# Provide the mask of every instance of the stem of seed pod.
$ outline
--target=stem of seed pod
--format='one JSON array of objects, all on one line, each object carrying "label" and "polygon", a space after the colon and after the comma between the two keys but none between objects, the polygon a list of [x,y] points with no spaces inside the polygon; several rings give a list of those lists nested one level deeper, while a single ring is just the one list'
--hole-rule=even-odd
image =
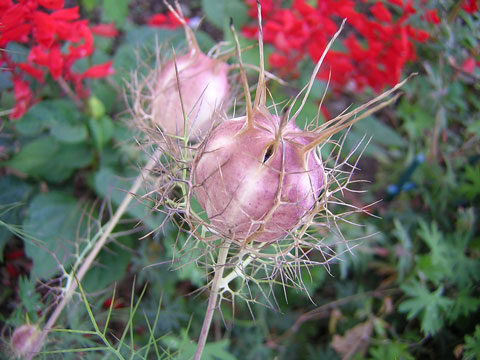
[{"label": "stem of seed pod", "polygon": [[205,346],[209,331],[215,309],[217,306],[217,302],[219,294],[220,284],[221,284],[220,280],[222,279],[227,257],[232,240],[226,239],[220,246],[217,262],[214,269],[214,276],[211,287],[210,292],[207,308],[198,343],[194,357],[194,360],[200,360],[202,354]]},{"label": "stem of seed pod", "polygon": [[98,241],[88,255],[76,274],[77,281],[73,281],[69,282],[69,286],[65,289],[61,300],[49,318],[41,333],[35,341],[32,347],[32,351],[25,357],[25,360],[31,360],[40,350],[48,333],[53,327],[65,307],[70,301],[78,285],[82,280],[93,262],[105,244],[120,219],[127,209],[131,201],[143,182],[145,178],[152,169],[161,153],[158,149],[152,156],[131,187],[128,191],[112,218],[98,231],[102,234]]},{"label": "stem of seed pod", "polygon": [[221,291],[227,288],[229,283],[230,283],[235,279],[238,277],[244,277],[244,269],[254,260],[254,256],[253,255],[249,255],[246,259],[236,264],[233,270],[226,276],[222,278],[219,282],[219,287],[218,285],[219,291]]}]

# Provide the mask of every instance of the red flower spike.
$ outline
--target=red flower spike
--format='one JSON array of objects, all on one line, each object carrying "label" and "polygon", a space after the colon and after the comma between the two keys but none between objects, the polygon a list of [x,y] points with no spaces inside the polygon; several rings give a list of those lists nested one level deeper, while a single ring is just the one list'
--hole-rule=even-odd
[{"label": "red flower spike", "polygon": [[33,16],[35,26],[34,31],[36,39],[40,45],[42,45],[47,48],[51,47],[55,39],[55,35],[56,25],[54,19],[49,15],[45,13],[40,11],[36,11]]},{"label": "red flower spike", "polygon": [[49,61],[48,66],[50,73],[55,80],[62,75],[63,63],[63,59],[62,55],[58,46],[52,48],[49,54]]},{"label": "red flower spike", "polygon": [[106,77],[115,73],[115,71],[112,66],[113,61],[108,61],[107,63],[95,65],[86,70],[82,75],[82,77],[91,78],[101,78]]},{"label": "red flower spike", "polygon": [[36,64],[42,66],[48,66],[49,64],[49,54],[45,49],[40,46],[36,46],[32,48],[31,48],[30,52],[28,56],[28,61]]},{"label": "red flower spike", "polygon": [[269,55],[268,60],[269,63],[272,67],[277,68],[281,68],[286,66],[288,62],[288,60],[284,55],[276,53],[273,53]]},{"label": "red flower spike", "polygon": [[0,46],[2,47],[6,46],[9,42],[13,41],[18,42],[28,42],[29,38],[28,37],[32,27],[31,24],[22,24],[8,30],[0,32]]},{"label": "red flower spike", "polygon": [[80,15],[79,14],[79,8],[78,6],[70,8],[58,10],[51,13],[51,17],[56,20],[71,21],[79,19]]},{"label": "red flower spike", "polygon": [[480,2],[477,0],[463,0],[462,5],[462,9],[468,13],[472,14],[478,11],[479,5]]},{"label": "red flower spike", "polygon": [[62,9],[64,6],[64,0],[38,0],[38,3],[42,6],[47,9],[52,10]]},{"label": "red flower spike", "polygon": [[0,29],[3,33],[4,32],[22,24],[25,22],[25,18],[29,11],[28,8],[21,4],[17,4],[7,9],[4,13],[2,12],[0,19],[1,28]]},{"label": "red flower spike", "polygon": [[370,9],[370,11],[378,20],[392,24],[392,16],[391,14],[384,5],[380,2],[376,2]]},{"label": "red flower spike", "polygon": [[426,21],[432,24],[436,24],[434,25],[440,24],[441,21],[439,17],[436,9],[426,10],[425,17]]},{"label": "red flower spike", "polygon": [[101,24],[91,27],[91,30],[93,34],[104,37],[112,38],[117,36],[118,35],[118,31],[115,27],[114,23],[111,23],[107,24]]},{"label": "red flower spike", "polygon": [[[172,30],[182,26],[181,22],[171,13],[168,13],[167,15],[159,13],[160,14],[155,14],[147,20],[147,24],[152,27],[157,27],[167,29],[172,29]],[[188,24],[189,19],[186,18],[186,20]]]},{"label": "red flower spike", "polygon": [[14,95],[16,103],[12,113],[10,116],[11,119],[17,119],[23,116],[27,110],[33,99],[33,95],[29,87],[29,83],[17,77],[13,79],[14,91]]},{"label": "red flower spike", "polygon": [[13,4],[11,0],[0,0],[0,14],[2,14],[6,11],[13,6]]}]

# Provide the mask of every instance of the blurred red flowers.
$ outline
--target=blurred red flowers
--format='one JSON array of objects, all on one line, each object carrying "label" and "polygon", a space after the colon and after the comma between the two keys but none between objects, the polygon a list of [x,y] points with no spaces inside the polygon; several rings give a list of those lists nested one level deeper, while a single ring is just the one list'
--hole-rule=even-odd
[{"label": "blurred red flowers", "polygon": [[[379,92],[385,87],[395,85],[400,79],[402,69],[406,62],[415,59],[416,55],[412,40],[423,42],[430,37],[426,31],[413,27],[408,20],[416,12],[411,0],[389,0],[388,3],[378,1],[371,5],[365,1],[339,0],[320,0],[314,1],[294,0],[290,8],[282,8],[280,1],[266,0],[261,3],[264,20],[264,41],[274,46],[275,50],[268,58],[270,65],[278,70],[282,76],[298,76],[297,69],[298,62],[308,56],[315,62],[320,58],[328,42],[335,32],[341,19],[347,18],[347,26],[341,46],[336,46],[326,55],[325,63],[318,76],[324,80],[330,77],[334,88],[348,87],[356,91],[361,91],[367,86]],[[248,37],[254,37],[257,33],[256,25],[243,27],[243,34]],[[256,0],[246,0],[250,8],[249,15],[256,18]],[[429,21],[435,23],[439,17],[433,12],[428,14]]]},{"label": "blurred red flowers", "polygon": [[[118,33],[113,24],[105,24],[89,27],[88,20],[80,19],[78,6],[64,9],[64,0],[25,0],[17,2],[10,0],[0,0],[0,66],[11,72],[16,104],[9,118],[15,119],[22,116],[35,100],[27,75],[42,83],[48,73],[55,80],[61,79],[72,84],[78,97],[85,97],[88,92],[83,83],[83,78],[96,78],[108,76],[114,72],[111,61],[104,64],[94,65],[83,73],[78,73],[72,70],[73,64],[79,59],[90,56],[94,50],[94,41],[93,34],[109,37],[115,37]],[[17,62],[12,60],[6,47],[11,42],[26,44],[30,48],[26,61]]]},{"label": "blurred red flowers", "polygon": [[[173,15],[174,14],[170,12],[166,15],[161,13],[155,14],[148,19],[147,23],[149,26],[162,28],[169,29],[174,29],[182,26],[181,22]],[[187,21],[188,23],[188,19],[186,19]]]}]

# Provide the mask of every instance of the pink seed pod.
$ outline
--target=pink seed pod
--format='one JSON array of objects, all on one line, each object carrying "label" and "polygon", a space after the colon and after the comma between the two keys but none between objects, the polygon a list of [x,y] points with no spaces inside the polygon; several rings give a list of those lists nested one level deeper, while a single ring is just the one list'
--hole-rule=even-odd
[{"label": "pink seed pod", "polygon": [[22,358],[27,355],[33,352],[35,343],[39,336],[41,332],[36,325],[25,324],[15,329],[11,337],[10,341],[10,345],[13,352],[17,358]]},{"label": "pink seed pod", "polygon": [[[205,54],[200,50],[193,33],[182,15],[180,7],[177,2],[177,10],[173,9],[170,5],[165,3],[183,25],[186,35],[189,48],[187,54],[174,58],[162,66],[155,80],[152,107],[153,120],[167,135],[182,137],[186,134],[190,140],[199,140],[214,124],[216,117],[214,112],[223,110],[228,103],[230,92],[228,79],[229,65],[221,60],[213,58]],[[187,120],[185,129],[185,117]]]},{"label": "pink seed pod", "polygon": [[211,230],[244,246],[252,241],[269,243],[284,237],[301,224],[304,218],[313,211],[325,183],[325,172],[316,150],[318,135],[304,132],[295,125],[295,119],[300,109],[290,119],[288,110],[282,117],[271,114],[266,105],[266,88],[261,31],[261,19],[259,10],[259,25],[260,71],[255,101],[252,105],[247,79],[243,68],[238,40],[232,24],[246,102],[246,116],[225,121],[215,128],[196,155],[192,171],[192,181],[196,198],[208,216]]},{"label": "pink seed pod", "polygon": [[306,152],[302,149],[311,141],[291,120],[281,129],[281,120],[277,115],[272,115],[265,109],[253,112],[253,121],[249,127],[247,117],[228,120],[219,125],[212,133],[194,167],[195,193],[200,204],[205,210],[211,223],[222,236],[231,238],[240,242],[270,242],[285,236],[314,207],[324,183],[324,172],[322,164],[314,151]]}]

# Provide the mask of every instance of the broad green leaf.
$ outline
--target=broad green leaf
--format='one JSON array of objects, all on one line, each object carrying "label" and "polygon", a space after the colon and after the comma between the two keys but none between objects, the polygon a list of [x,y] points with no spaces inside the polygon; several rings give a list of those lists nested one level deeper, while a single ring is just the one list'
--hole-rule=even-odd
[{"label": "broad green leaf", "polygon": [[[135,176],[139,174],[132,174],[132,178],[126,178],[117,174],[112,170],[108,168],[103,168],[94,175],[94,188],[97,194],[98,194],[104,198],[110,200],[117,206],[121,203],[130,188]],[[152,210],[154,204],[145,199],[141,201],[134,199],[130,204],[127,210],[127,213],[135,218],[140,220],[152,230],[157,229],[161,226],[165,216]],[[141,193],[135,195],[141,196]]]},{"label": "broad green leaf", "polygon": [[123,28],[128,14],[128,7],[131,0],[103,0],[103,12],[102,17],[103,21],[108,22],[114,22],[117,27]]},{"label": "broad green leaf", "polygon": [[24,231],[29,234],[32,239],[25,239],[25,251],[27,256],[33,260],[32,274],[40,279],[47,279],[60,271],[61,267],[65,267],[67,269],[73,258],[81,216],[82,212],[81,205],[77,203],[76,199],[68,195],[58,192],[51,192],[37,195],[31,202],[26,212],[25,219],[23,223]]},{"label": "broad green leaf", "polygon": [[86,10],[91,11],[94,9],[97,3],[97,1],[95,0],[81,0],[82,8],[83,6]]},{"label": "broad green leaf", "polygon": [[85,291],[88,293],[98,291],[104,289],[122,278],[125,274],[131,258],[132,251],[127,248],[132,246],[135,240],[130,237],[124,237],[111,244],[103,248],[95,262],[95,266],[88,271],[82,283]]},{"label": "broad green leaf", "polygon": [[[6,176],[0,177],[0,221],[6,224],[13,225],[18,225],[21,223],[22,213],[25,203],[32,192],[32,186],[20,179],[13,176]],[[3,249],[11,236],[11,232],[4,225],[3,227],[0,222],[0,262],[3,262]]]},{"label": "broad green leaf", "polygon": [[81,113],[71,101],[65,100],[52,100],[40,102],[33,106],[16,124],[16,129],[21,135],[28,136],[34,136],[38,135],[43,131],[48,129],[53,136],[59,141],[67,143],[78,143],[84,141],[88,135],[87,129]]},{"label": "broad green leaf", "polygon": [[44,136],[33,141],[23,146],[19,152],[13,156],[11,160],[7,161],[5,164],[33,177],[40,177],[52,182],[60,182],[66,180],[73,172],[76,169],[82,168],[90,164],[93,159],[93,154],[90,148],[85,144],[67,144],[61,143],[51,136]]},{"label": "broad green leaf", "polygon": [[215,0],[202,0],[202,8],[204,11],[208,21],[219,29],[225,29],[225,24],[229,23],[231,17],[237,30],[249,20],[247,13],[247,7],[242,1],[238,0],[221,1]]},{"label": "broad green leaf", "polygon": [[406,293],[409,298],[401,303],[398,310],[401,312],[407,313],[407,318],[410,320],[418,317],[421,322],[421,330],[427,335],[433,335],[443,326],[445,318],[441,315],[449,311],[453,307],[454,301],[442,295],[443,291],[443,285],[433,292],[431,292],[424,286],[416,281],[412,281],[401,286],[401,289]]}]

